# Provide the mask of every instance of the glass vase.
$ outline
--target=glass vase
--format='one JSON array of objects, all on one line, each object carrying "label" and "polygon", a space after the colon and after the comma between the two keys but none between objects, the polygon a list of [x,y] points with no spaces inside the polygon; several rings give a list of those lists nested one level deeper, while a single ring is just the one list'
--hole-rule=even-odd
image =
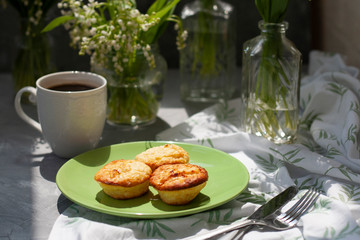
[{"label": "glass vase", "polygon": [[233,13],[234,9],[233,6],[220,0],[196,0],[185,5],[181,13],[184,30],[188,32],[185,48],[180,51],[180,75],[181,79],[180,92],[182,100],[186,102],[214,102],[220,99],[227,99],[232,96],[236,87],[234,83],[234,73],[236,66],[235,29]]},{"label": "glass vase", "polygon": [[276,143],[288,143],[293,142],[296,138],[298,126],[298,119],[299,89],[301,65],[301,54],[293,43],[287,39],[285,34],[288,27],[288,22],[276,23],[267,23],[260,21],[259,23],[260,35],[244,43],[243,50],[243,65],[241,95],[243,105],[241,117],[244,130],[255,135],[264,137]]},{"label": "glass vase", "polygon": [[36,26],[28,19],[22,19],[20,22],[20,40],[18,44],[17,55],[13,66],[12,73],[13,71],[14,88],[15,92],[16,92],[23,87],[28,86],[34,86],[35,88],[35,83],[38,78],[49,73],[54,70],[54,66],[51,65],[50,58],[50,53],[49,40],[47,34],[41,33],[41,31],[45,25],[42,19]]},{"label": "glass vase", "polygon": [[153,123],[156,119],[157,114],[163,94],[164,82],[167,71],[167,65],[166,61],[159,52],[157,46],[152,46],[152,52],[154,55],[156,67],[152,68],[150,67],[144,55],[141,51],[137,52],[136,61],[127,68],[125,68],[121,74],[117,73],[113,70],[103,68],[97,65],[92,65],[92,70],[97,73],[103,76],[107,79],[109,96],[108,102],[107,121],[110,125],[112,125],[127,127],[141,126]]}]

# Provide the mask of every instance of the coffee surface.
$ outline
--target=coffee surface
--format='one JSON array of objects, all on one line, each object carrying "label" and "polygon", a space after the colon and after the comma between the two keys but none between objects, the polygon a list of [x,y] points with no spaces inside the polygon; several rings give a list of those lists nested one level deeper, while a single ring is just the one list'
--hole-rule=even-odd
[{"label": "coffee surface", "polygon": [[94,89],[95,87],[89,85],[83,84],[60,84],[48,88],[48,89],[58,91],[84,91]]}]

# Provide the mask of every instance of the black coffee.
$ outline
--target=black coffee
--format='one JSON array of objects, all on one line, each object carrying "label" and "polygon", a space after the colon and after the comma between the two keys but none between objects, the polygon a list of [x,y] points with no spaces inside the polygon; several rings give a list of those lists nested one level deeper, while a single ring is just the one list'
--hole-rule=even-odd
[{"label": "black coffee", "polygon": [[84,91],[94,89],[95,87],[89,85],[81,84],[62,84],[60,85],[56,85],[48,88],[48,89],[58,91]]}]

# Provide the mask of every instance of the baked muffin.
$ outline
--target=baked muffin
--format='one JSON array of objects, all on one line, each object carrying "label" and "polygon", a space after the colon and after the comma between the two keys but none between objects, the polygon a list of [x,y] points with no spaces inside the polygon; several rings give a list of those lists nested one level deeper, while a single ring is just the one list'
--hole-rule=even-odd
[{"label": "baked muffin", "polygon": [[191,164],[171,164],[169,165],[163,165],[157,168],[153,173],[150,179],[150,183],[157,191],[162,201],[168,204],[173,205],[181,205],[186,204],[193,200],[200,192],[205,186],[208,179],[208,175],[207,171],[203,168],[199,166]]},{"label": "baked muffin", "polygon": [[149,166],[151,167],[152,171],[153,171],[158,167],[165,164],[169,164],[188,163],[189,161],[189,154],[181,147],[177,145],[173,144],[166,144],[166,145],[150,148],[136,156],[135,159],[136,160],[143,162]]},{"label": "baked muffin", "polygon": [[138,161],[132,160],[115,160],[105,165],[105,166],[97,172],[94,178],[99,184],[105,193],[110,196],[116,199],[128,199],[137,197],[142,195],[148,191],[149,187],[149,179],[151,175],[152,171],[150,167],[143,163]]}]

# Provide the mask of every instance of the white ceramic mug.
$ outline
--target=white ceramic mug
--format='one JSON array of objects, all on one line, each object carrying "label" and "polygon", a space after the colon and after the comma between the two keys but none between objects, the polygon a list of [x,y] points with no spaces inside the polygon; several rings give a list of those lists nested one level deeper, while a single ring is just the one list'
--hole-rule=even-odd
[{"label": "white ceramic mug", "polygon": [[[43,76],[36,81],[36,89],[33,87],[25,87],[20,89],[15,98],[15,107],[16,111],[21,118],[42,133],[45,139],[49,144],[56,155],[63,158],[70,158],[96,147],[101,137],[105,123],[107,98],[106,79],[99,75],[85,72],[70,71],[72,72],[59,72]],[[24,113],[21,104],[21,95],[27,92],[35,96],[39,121],[34,120]],[[70,90],[52,90],[53,87],[67,84],[85,85],[91,87],[91,89],[78,91]]]}]

